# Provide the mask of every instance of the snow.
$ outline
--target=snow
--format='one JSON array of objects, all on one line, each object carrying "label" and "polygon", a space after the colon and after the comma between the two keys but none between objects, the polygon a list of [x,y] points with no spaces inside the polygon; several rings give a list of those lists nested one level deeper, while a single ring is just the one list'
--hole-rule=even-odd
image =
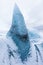
[{"label": "snow", "polygon": [[[35,50],[35,47],[34,44],[31,42],[31,57],[28,57],[27,61],[24,61],[23,64],[19,56],[19,54],[17,53],[17,50],[18,49],[17,47],[12,40],[10,37],[7,38],[7,37],[0,38],[0,65],[10,65],[11,62],[11,65],[14,65],[15,64],[15,65],[20,65],[21,64],[21,65],[28,65],[29,64],[29,65],[34,65],[35,64],[35,65],[43,65],[43,61],[41,61],[40,56],[37,50],[37,53],[38,53],[38,62],[36,61],[37,60],[37,57],[36,57],[36,50]],[[8,51],[9,51],[9,49],[8,49],[8,45],[10,46],[10,50],[12,51],[13,54],[14,54],[14,57],[12,55],[9,61],[9,54]],[[40,45],[37,45],[41,53],[42,57],[43,58],[43,53],[42,53],[43,52],[43,48]],[[14,53],[13,50],[15,50],[16,52]],[[42,59],[43,60],[43,59]],[[33,63],[34,62],[34,63]]]}]

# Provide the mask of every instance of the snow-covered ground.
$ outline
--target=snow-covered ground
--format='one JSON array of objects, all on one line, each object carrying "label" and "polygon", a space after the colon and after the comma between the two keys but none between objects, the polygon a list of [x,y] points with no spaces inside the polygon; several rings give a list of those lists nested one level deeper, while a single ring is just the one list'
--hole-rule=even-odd
[{"label": "snow-covered ground", "polygon": [[[31,39],[30,39],[31,48],[30,48],[31,50],[30,51],[31,52],[31,56],[27,58],[27,61],[22,62],[20,58],[20,55],[17,53],[17,49],[18,49],[17,47],[13,41],[10,37],[6,37],[6,36],[0,36],[0,65],[14,65],[15,64],[15,65],[28,65],[29,64],[29,65],[43,65],[43,48],[42,45],[40,44],[39,43],[43,43],[42,41],[40,42],[39,41],[36,41],[37,39],[34,40],[33,38],[31,42]],[[11,58],[9,56],[11,51]],[[40,38],[40,39],[42,39]],[[37,47],[36,46],[37,45]],[[38,49],[37,48],[38,47]],[[38,43],[38,44],[37,43]],[[39,50],[38,50],[39,49]]]}]

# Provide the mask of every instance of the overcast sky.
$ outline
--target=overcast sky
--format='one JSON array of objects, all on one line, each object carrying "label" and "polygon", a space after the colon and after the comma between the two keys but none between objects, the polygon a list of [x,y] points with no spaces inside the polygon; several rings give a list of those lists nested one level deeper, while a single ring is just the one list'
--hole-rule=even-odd
[{"label": "overcast sky", "polygon": [[11,25],[12,21],[12,20],[13,11],[14,7],[15,4],[16,2],[19,7],[24,16],[25,20],[25,22],[28,28],[31,27],[36,27],[42,25],[43,25],[43,0],[0,0],[0,31],[3,30],[7,30],[8,31]]}]

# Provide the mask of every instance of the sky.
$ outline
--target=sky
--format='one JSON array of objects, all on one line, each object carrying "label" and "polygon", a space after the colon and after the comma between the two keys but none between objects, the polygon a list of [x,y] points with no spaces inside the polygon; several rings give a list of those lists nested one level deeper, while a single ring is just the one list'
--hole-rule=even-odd
[{"label": "sky", "polygon": [[16,2],[19,7],[24,17],[27,28],[36,28],[37,26],[41,26],[42,25],[43,27],[43,0],[0,0],[0,31],[5,31],[6,29],[6,32],[9,30],[12,22],[13,11],[15,4]]}]

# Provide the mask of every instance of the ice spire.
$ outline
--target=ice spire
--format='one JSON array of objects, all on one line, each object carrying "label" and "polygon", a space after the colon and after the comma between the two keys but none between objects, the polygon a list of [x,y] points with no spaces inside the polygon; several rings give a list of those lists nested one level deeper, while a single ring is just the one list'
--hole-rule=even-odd
[{"label": "ice spire", "polygon": [[28,55],[30,48],[30,44],[29,40],[28,31],[25,24],[24,18],[22,14],[17,5],[16,4],[13,12],[15,12],[13,14],[13,18],[11,27],[8,33],[11,37],[13,41],[14,41],[18,48],[18,52],[20,55],[21,60],[24,61],[24,60],[28,58],[26,57],[30,55],[31,54]]}]

